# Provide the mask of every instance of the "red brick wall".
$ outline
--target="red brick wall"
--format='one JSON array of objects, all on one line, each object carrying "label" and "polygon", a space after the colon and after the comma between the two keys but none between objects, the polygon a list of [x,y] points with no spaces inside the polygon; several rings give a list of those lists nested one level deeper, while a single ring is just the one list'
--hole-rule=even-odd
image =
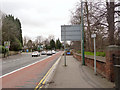
[{"label": "red brick wall", "polygon": [[[112,45],[111,45],[107,47],[106,50],[106,61],[105,62],[98,60],[96,60],[96,62],[97,72],[104,76],[105,77],[110,81],[115,81],[115,75],[114,66],[114,62],[116,62],[115,58],[114,60],[113,58],[113,54],[119,56],[120,56],[120,46]],[[85,57],[85,64],[90,67],[93,68],[94,66],[94,59],[88,58]],[[76,59],[81,61],[81,56],[79,54],[73,53],[73,55]],[[120,66],[120,63],[119,64]]]},{"label": "red brick wall", "polygon": [[111,50],[108,50],[106,53],[106,63],[107,61],[106,66],[106,75],[107,79],[111,81],[115,81],[115,78],[114,71],[115,73],[114,68],[114,62],[115,60],[113,58],[113,54],[116,55],[120,56],[118,55],[120,55],[120,51],[116,50],[117,51],[113,50],[115,51]]},{"label": "red brick wall", "polygon": [[[97,72],[100,74],[104,77],[106,77],[106,63],[98,60],[96,60],[96,64]],[[88,58],[85,57],[85,64],[91,68],[94,69],[94,59]],[[81,61],[81,56],[78,54],[74,53],[73,56],[75,58],[80,61]]]}]

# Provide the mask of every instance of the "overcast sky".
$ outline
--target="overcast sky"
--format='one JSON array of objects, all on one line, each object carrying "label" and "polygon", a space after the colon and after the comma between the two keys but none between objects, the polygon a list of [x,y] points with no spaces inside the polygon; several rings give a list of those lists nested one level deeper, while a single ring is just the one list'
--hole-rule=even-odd
[{"label": "overcast sky", "polygon": [[54,35],[56,39],[57,38],[61,38],[61,25],[68,24],[70,24],[70,19],[71,13],[70,11],[74,10],[76,5],[79,0],[0,0],[1,6],[2,13],[3,12],[7,14],[11,14],[16,17],[19,18],[22,24],[22,27],[23,37],[26,36],[28,36],[32,38],[33,39],[35,39],[36,36],[42,35],[44,37],[48,37],[50,35]]}]

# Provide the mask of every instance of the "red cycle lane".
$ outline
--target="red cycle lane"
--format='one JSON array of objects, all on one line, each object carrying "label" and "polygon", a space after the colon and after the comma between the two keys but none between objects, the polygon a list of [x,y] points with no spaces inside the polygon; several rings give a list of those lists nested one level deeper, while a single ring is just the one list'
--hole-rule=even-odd
[{"label": "red cycle lane", "polygon": [[34,88],[42,78],[49,69],[61,54],[63,52],[60,52],[56,54],[51,56],[51,57],[48,58],[44,60],[30,66],[15,72],[6,76],[2,77],[2,88]]}]

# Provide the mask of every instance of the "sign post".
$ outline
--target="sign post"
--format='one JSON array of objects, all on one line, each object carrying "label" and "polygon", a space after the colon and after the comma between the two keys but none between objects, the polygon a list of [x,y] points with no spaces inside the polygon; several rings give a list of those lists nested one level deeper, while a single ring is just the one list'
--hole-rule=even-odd
[{"label": "sign post", "polygon": [[66,61],[66,41],[80,41],[81,39],[81,30],[80,32],[81,28],[80,25],[62,25],[61,28],[61,40],[64,41],[64,65],[67,66]]},{"label": "sign post", "polygon": [[8,57],[9,55],[9,51],[10,45],[10,41],[4,41],[4,45],[6,49],[7,47],[8,51]]},{"label": "sign post", "polygon": [[65,32],[64,33],[64,66],[68,66],[66,64],[66,28],[64,27]]},{"label": "sign post", "polygon": [[91,36],[94,40],[94,72],[96,75],[96,46],[95,42],[96,34],[92,34]]}]

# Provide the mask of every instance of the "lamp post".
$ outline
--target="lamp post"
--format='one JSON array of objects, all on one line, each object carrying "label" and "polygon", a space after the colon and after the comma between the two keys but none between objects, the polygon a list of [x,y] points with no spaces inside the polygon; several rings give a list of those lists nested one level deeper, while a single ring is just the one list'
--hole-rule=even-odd
[{"label": "lamp post", "polygon": [[82,61],[82,65],[86,65],[85,64],[84,51],[84,34],[83,21],[83,1],[81,0],[81,27],[82,31],[81,36],[81,51]]}]

